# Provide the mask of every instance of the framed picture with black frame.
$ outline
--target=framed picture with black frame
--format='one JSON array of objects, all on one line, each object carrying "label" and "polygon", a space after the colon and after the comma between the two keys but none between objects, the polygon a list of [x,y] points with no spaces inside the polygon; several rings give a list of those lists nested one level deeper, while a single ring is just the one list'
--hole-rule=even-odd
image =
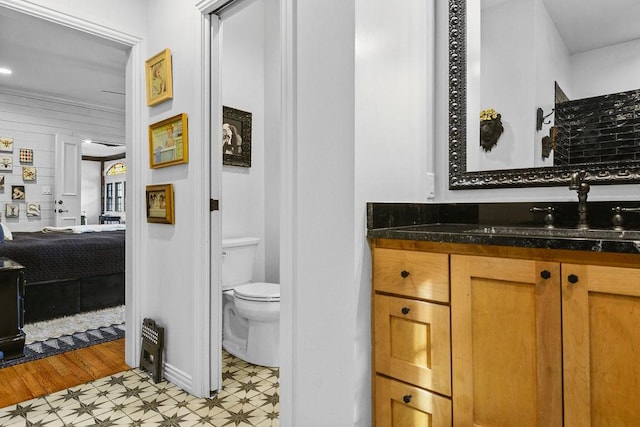
[{"label": "framed picture with black frame", "polygon": [[251,147],[252,125],[252,113],[225,106],[223,106],[222,135],[223,165],[245,167],[251,167]]}]

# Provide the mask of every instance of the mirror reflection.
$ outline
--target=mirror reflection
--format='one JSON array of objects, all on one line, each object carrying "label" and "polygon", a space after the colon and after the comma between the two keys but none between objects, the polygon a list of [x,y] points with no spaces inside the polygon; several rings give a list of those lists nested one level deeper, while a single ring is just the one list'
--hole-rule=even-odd
[{"label": "mirror reflection", "polygon": [[[566,182],[570,170],[586,165],[589,178],[606,182],[638,180],[637,171],[640,160],[640,36],[640,2],[633,0],[615,0],[604,2],[597,0],[488,0],[469,2],[450,0],[450,115],[461,126],[452,125],[450,131],[450,188],[485,186],[557,185]],[[491,130],[500,127],[502,132],[489,138]]]}]

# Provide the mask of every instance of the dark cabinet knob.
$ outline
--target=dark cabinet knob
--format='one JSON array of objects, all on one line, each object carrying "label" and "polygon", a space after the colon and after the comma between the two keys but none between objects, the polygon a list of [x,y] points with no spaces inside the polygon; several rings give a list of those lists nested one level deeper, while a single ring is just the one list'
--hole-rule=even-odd
[{"label": "dark cabinet knob", "polygon": [[403,278],[405,278],[409,276],[411,274],[408,271],[404,270],[400,273]]},{"label": "dark cabinet knob", "polygon": [[547,270],[543,270],[540,274],[541,278],[545,279],[545,280],[550,278],[551,277],[551,273]]},{"label": "dark cabinet knob", "polygon": [[569,283],[574,284],[578,283],[579,280],[577,275],[571,274],[570,274],[567,279]]},{"label": "dark cabinet knob", "polygon": [[412,396],[410,395],[406,395],[404,396],[403,397],[403,402],[407,404],[411,402]]},{"label": "dark cabinet knob", "polygon": [[403,307],[402,310],[401,310],[404,315],[408,314],[410,311],[411,310],[407,307]]}]

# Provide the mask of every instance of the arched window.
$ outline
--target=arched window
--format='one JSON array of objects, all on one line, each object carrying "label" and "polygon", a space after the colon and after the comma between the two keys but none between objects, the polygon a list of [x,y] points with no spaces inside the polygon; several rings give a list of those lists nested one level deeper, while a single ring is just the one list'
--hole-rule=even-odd
[{"label": "arched window", "polygon": [[105,173],[106,176],[111,176],[115,175],[126,174],[127,170],[126,164],[123,162],[115,162],[109,167]]},{"label": "arched window", "polygon": [[109,212],[125,212],[126,177],[116,178],[116,176],[120,176],[126,174],[127,170],[126,163],[121,160],[110,165],[105,172],[105,177],[110,177],[109,182],[105,182],[105,190],[104,194],[105,198],[104,203],[104,211]]}]

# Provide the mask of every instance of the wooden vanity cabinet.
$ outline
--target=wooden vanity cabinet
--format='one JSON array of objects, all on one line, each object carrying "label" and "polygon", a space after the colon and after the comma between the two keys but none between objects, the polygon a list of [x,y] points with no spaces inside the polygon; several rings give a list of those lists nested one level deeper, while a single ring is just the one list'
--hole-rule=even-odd
[{"label": "wooden vanity cabinet", "polygon": [[388,240],[374,240],[373,245],[373,301],[372,305],[374,417],[376,426],[536,426],[540,427],[637,426],[640,417],[640,255],[621,254]]},{"label": "wooden vanity cabinet", "polygon": [[449,286],[449,266],[448,255],[380,248],[373,248],[373,313],[372,326],[374,345],[373,363],[375,379],[374,384],[375,425],[381,427],[393,426],[404,427],[433,425],[438,426],[451,425],[451,372]]}]

